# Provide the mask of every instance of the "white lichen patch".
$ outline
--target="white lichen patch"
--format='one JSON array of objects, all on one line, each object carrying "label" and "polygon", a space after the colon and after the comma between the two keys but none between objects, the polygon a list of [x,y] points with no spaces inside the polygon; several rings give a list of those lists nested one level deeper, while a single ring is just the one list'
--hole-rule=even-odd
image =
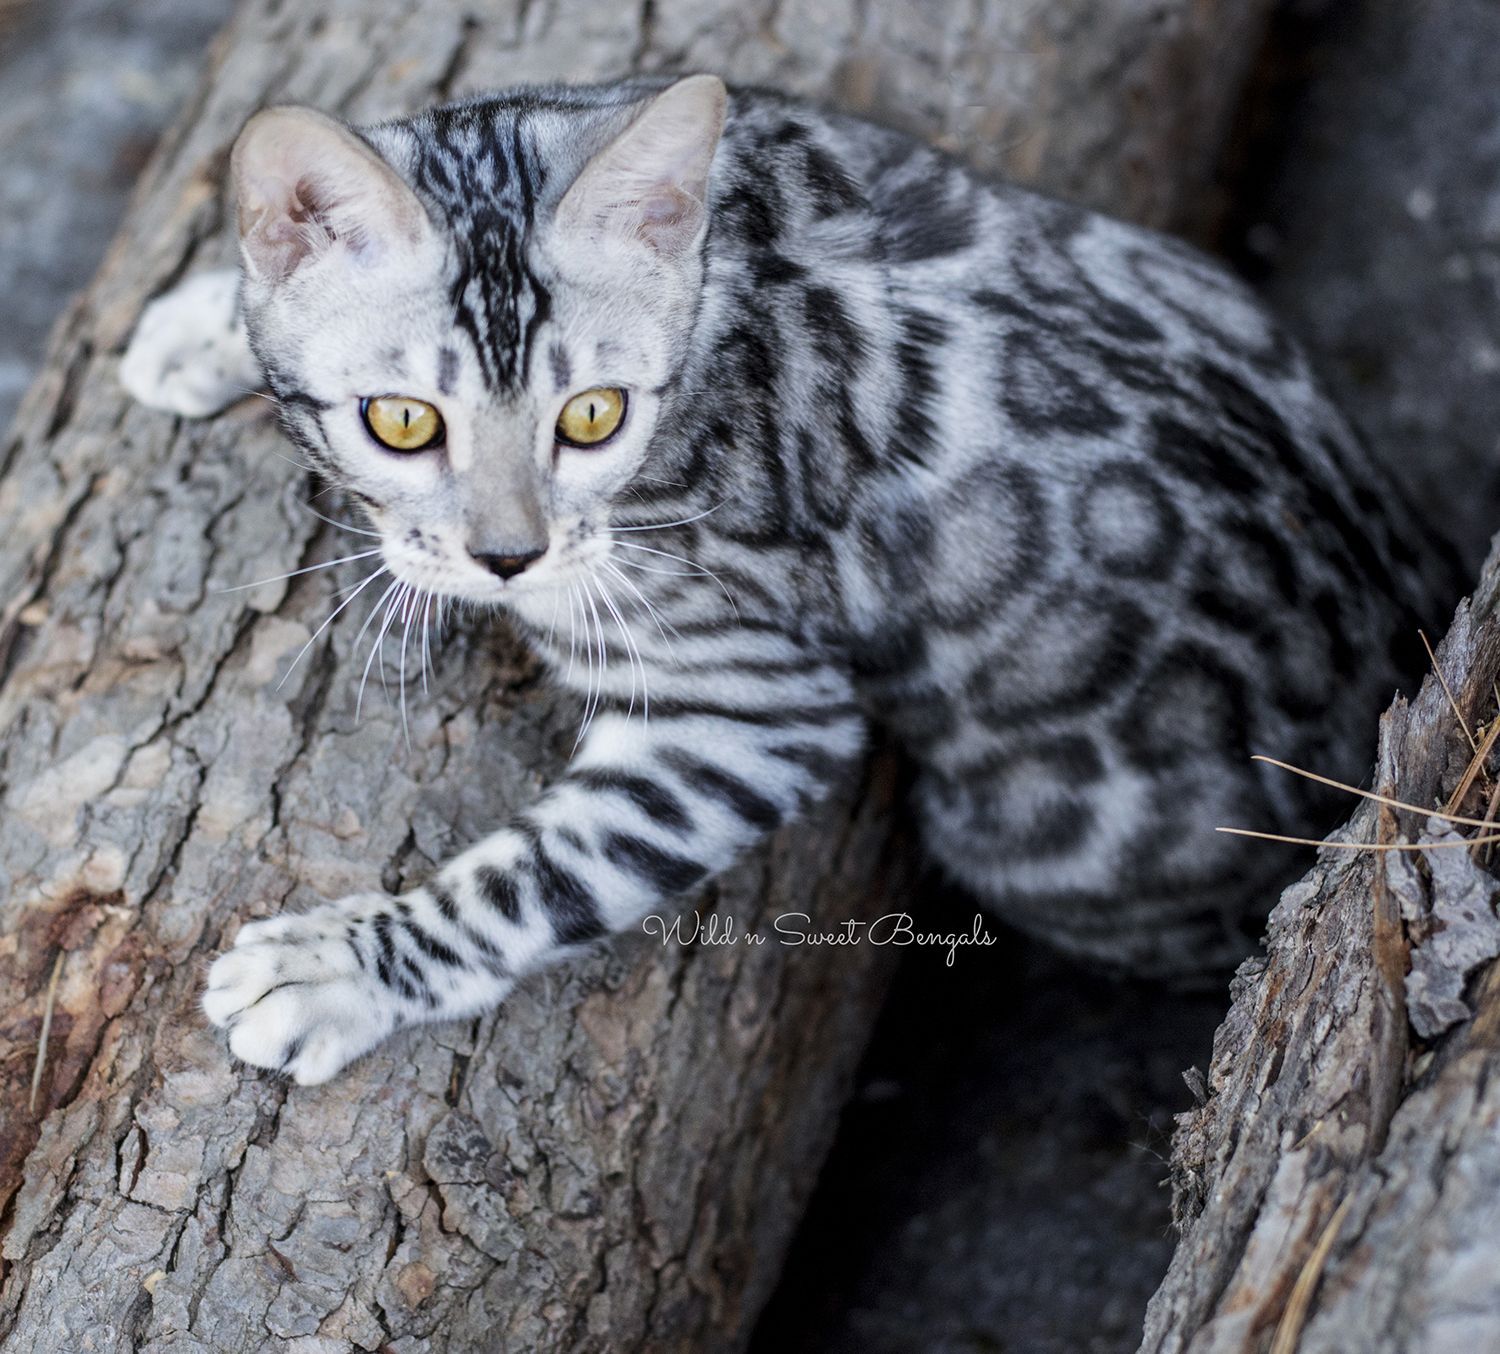
[{"label": "white lichen patch", "polygon": [[22,793],[16,807],[20,816],[54,845],[64,845],[76,837],[78,812],[111,788],[123,767],[127,753],[126,740],[116,735],[103,735],[92,740],[65,760],[41,772]]}]

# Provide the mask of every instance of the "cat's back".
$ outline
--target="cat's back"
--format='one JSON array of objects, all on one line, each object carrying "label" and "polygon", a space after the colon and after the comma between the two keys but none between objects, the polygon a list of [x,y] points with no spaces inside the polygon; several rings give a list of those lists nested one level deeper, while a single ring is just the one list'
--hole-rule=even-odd
[{"label": "cat's back", "polygon": [[[1035,528],[1054,561],[1091,553],[1104,569],[1128,556],[1139,579],[1158,573],[1145,562],[1177,556],[1162,524],[1199,539],[1232,537],[1249,522],[1262,545],[1318,573],[1332,573],[1354,612],[1423,613],[1452,604],[1452,556],[1409,508],[1326,394],[1304,353],[1250,288],[1220,262],[1171,237],[976,175],[953,158],[902,133],[771,93],[745,90],[733,97],[714,185],[714,283],[732,299],[721,313],[770,337],[770,348],[797,359],[779,364],[776,396],[790,412],[846,395],[859,425],[833,449],[857,458],[875,510],[917,497],[973,498],[972,479],[1028,483],[1028,495],[1068,529]],[[1125,532],[1131,515],[1152,542],[1084,538]],[[1119,491],[1113,507],[1097,502],[1106,483]],[[1351,618],[1350,633],[1370,630],[1370,615]],[[1175,588],[1184,581],[1169,571],[1156,581]]]},{"label": "cat's back", "polygon": [[[718,202],[720,279],[738,292],[737,321],[773,335],[781,425],[814,430],[821,456],[808,502],[825,503],[839,484],[835,587],[865,699],[923,765],[930,833],[952,869],[1028,914],[1061,891],[1096,892],[1104,914],[1138,896],[1235,896],[1266,881],[1212,826],[1243,821],[1302,832],[1326,826],[1319,807],[1248,763],[1257,750],[1358,779],[1368,758],[1369,722],[1411,666],[1418,624],[1441,625],[1456,598],[1450,556],[1369,458],[1299,348],[1250,289],[1219,262],[1169,237],[977,177],[949,157],[895,132],[754,94],[732,115]],[[1007,863],[971,843],[995,837],[994,821],[1029,823],[1027,804],[1069,803],[1074,832],[1033,881],[1019,863],[1037,845],[1003,833]],[[1145,874],[1129,843],[1159,843]]]}]

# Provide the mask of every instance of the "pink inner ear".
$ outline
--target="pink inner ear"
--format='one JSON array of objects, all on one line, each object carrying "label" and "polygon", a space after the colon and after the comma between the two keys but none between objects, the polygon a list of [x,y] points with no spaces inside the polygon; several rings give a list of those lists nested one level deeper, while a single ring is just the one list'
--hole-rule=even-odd
[{"label": "pink inner ear", "polygon": [[336,229],[334,222],[340,202],[327,185],[305,175],[297,183],[291,195],[287,210],[288,219],[302,228],[304,239],[309,228],[321,237],[321,244],[331,244],[343,238],[345,245],[358,250],[361,243],[358,230],[349,230],[342,221]]},{"label": "pink inner ear", "polygon": [[319,201],[313,182],[304,176],[296,185],[289,199],[287,214],[290,220],[300,224],[315,220],[326,228],[331,238],[335,235],[324,218],[329,204]]},{"label": "pink inner ear", "polygon": [[696,205],[691,196],[671,184],[658,184],[642,196],[639,205],[641,223],[645,227],[680,224]]}]

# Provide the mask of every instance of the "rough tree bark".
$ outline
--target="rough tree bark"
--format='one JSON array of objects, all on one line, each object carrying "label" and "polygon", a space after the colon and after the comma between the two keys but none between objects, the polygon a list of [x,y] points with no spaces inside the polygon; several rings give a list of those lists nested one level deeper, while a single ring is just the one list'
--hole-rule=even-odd
[{"label": "rough tree bark", "polygon": [[[1270,920],[1268,953],[1241,966],[1197,1109],[1180,1117],[1172,1157],[1174,1204],[1184,1234],[1147,1317],[1143,1351],[1194,1354],[1473,1351],[1500,1348],[1500,996],[1499,882],[1488,868],[1488,848],[1471,849],[1439,821],[1366,802],[1333,840],[1370,843],[1432,842],[1420,855],[1324,850],[1315,869],[1284,893]],[[1492,555],[1472,605],[1461,608],[1437,658],[1447,688],[1430,676],[1413,702],[1396,701],[1381,722],[1375,781],[1378,791],[1411,804],[1482,816],[1500,801],[1489,733],[1496,728],[1500,641],[1494,601],[1500,588],[1500,555]]]},{"label": "rough tree bark", "polygon": [[[661,947],[639,937],[525,985],[496,1017],[401,1036],[328,1087],[304,1090],[234,1067],[195,1011],[202,968],[239,920],[359,887],[404,887],[534,793],[566,756],[578,711],[552,694],[501,627],[472,626],[444,642],[432,691],[409,698],[409,747],[397,709],[377,699],[355,720],[355,625],[334,625],[281,686],[277,681],[332,605],[331,572],[225,595],[218,590],[336,555],[340,542],[299,503],[310,491],[257,400],[205,425],[180,425],[129,404],[113,382],[116,357],[143,302],[185,271],[227,260],[221,186],[228,143],[257,104],[302,99],[361,120],[491,85],[646,68],[708,68],[883,114],[996,168],[1160,225],[1189,215],[1262,20],[1265,0],[1160,0],[925,8],[851,0],[659,0],[628,11],[600,0],[498,3],[475,13],[457,0],[249,0],[214,50],[205,82],[147,171],[125,230],[94,285],[67,316],[0,461],[0,717],[4,804],[0,827],[0,947],[12,1000],[0,1021],[1,1336],[9,1349],[729,1349],[744,1344],[816,1171],[881,994],[890,951]],[[750,925],[789,909],[831,920],[878,915],[900,887],[889,773],[878,773],[808,825],[787,831],[711,890],[719,909]]]}]

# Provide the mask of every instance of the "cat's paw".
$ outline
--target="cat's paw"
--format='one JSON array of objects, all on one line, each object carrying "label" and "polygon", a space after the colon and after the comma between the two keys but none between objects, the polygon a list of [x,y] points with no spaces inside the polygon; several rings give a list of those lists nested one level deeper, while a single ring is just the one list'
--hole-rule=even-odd
[{"label": "cat's paw", "polygon": [[197,274],[149,304],[143,311],[120,366],[120,381],[128,393],[141,404],[191,418],[206,418],[260,388],[263,382],[237,309],[238,272],[233,269]]},{"label": "cat's paw", "polygon": [[202,1005],[210,1021],[228,1031],[230,1052],[246,1063],[287,1073],[301,1085],[321,1084],[393,1032],[400,1022],[396,996],[362,967],[351,938],[390,905],[381,895],[359,895],[297,915],[288,915],[242,925],[232,948],[213,961]]}]

